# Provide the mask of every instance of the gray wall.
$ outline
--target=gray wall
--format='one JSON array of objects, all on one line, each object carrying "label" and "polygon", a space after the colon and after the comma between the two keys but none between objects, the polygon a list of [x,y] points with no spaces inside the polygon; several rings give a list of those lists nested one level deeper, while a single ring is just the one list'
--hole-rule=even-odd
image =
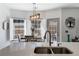
[{"label": "gray wall", "polygon": [[61,9],[59,8],[57,9],[49,10],[45,11],[46,15],[45,14],[46,18],[47,19],[56,18],[60,18],[61,16]]},{"label": "gray wall", "polygon": [[0,4],[0,49],[7,46],[9,43],[7,40],[6,33],[6,31],[2,29],[2,25],[3,21],[7,20],[7,17],[9,17],[10,13],[8,8],[3,4]]},{"label": "gray wall", "polygon": [[[61,19],[62,23],[62,41],[67,41],[67,33],[66,35],[65,30],[68,30],[70,35],[70,39],[74,38],[75,35],[79,35],[79,8],[62,8],[62,21]],[[65,19],[68,17],[74,17],[76,20],[76,24],[74,28],[72,29],[67,28],[65,25]]]}]

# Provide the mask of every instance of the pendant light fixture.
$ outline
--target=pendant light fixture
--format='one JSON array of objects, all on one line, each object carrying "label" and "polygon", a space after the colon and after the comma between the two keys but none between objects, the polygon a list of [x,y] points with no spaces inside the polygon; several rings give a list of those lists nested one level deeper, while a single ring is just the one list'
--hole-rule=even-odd
[{"label": "pendant light fixture", "polygon": [[33,15],[30,16],[30,20],[33,21],[37,20],[36,21],[39,19],[40,19],[40,13],[37,13],[37,7],[36,3],[33,3]]}]

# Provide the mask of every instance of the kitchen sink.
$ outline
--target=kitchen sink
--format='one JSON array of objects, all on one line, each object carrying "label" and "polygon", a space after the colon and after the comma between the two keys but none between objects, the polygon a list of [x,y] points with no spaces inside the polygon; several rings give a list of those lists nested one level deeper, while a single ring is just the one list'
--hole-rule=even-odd
[{"label": "kitchen sink", "polygon": [[36,47],[34,51],[34,53],[39,54],[72,54],[72,50],[71,52],[68,48],[64,47]]},{"label": "kitchen sink", "polygon": [[34,53],[39,54],[52,54],[51,50],[47,47],[36,47],[34,51]]},{"label": "kitchen sink", "polygon": [[72,54],[72,53],[68,48],[64,47],[53,47],[51,48],[54,54]]}]

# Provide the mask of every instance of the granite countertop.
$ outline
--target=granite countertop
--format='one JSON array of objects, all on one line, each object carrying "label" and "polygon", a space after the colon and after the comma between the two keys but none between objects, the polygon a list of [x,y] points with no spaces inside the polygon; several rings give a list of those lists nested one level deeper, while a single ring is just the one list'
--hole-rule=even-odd
[{"label": "granite countertop", "polygon": [[[66,47],[72,51],[74,53],[72,54],[35,54],[34,51],[35,47],[49,47],[48,43],[42,42],[27,42],[23,43],[23,42],[20,43],[16,42],[18,43],[13,43],[9,46],[1,50],[0,51],[0,55],[5,56],[67,56],[72,55],[70,56],[74,55],[72,56],[78,56],[79,54],[79,43],[77,42],[63,42],[61,46],[62,47]],[[52,47],[53,47],[53,46],[52,45]]]}]

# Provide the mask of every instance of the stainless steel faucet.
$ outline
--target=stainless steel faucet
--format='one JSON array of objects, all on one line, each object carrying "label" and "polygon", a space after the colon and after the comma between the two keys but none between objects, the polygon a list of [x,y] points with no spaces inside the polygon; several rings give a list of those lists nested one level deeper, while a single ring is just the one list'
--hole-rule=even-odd
[{"label": "stainless steel faucet", "polygon": [[50,36],[49,41],[49,46],[51,46],[51,35],[50,31],[46,31],[44,37],[45,40],[46,38],[46,34],[49,33],[49,38]]}]

